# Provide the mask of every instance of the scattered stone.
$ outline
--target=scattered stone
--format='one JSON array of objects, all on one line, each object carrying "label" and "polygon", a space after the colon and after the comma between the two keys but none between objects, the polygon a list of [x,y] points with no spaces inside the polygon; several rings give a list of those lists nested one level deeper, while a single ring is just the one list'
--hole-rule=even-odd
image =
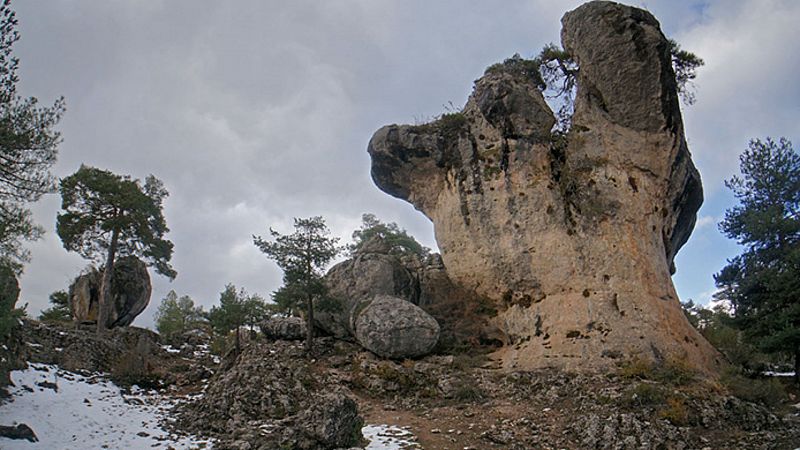
[{"label": "scattered stone", "polygon": [[28,425],[24,424],[19,424],[15,426],[4,426],[0,425],[0,437],[3,437],[16,440],[27,440],[30,442],[37,442],[38,440],[34,432]]}]

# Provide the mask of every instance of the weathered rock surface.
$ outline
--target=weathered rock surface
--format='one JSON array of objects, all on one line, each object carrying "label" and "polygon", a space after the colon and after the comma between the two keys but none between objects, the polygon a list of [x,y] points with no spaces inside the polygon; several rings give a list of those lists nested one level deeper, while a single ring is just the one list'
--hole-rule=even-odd
[{"label": "weathered rock surface", "polygon": [[351,258],[332,267],[325,277],[329,297],[335,302],[335,308],[316,307],[315,318],[317,325],[330,334],[340,338],[354,336],[353,324],[359,303],[382,294],[395,296],[414,302],[417,297],[418,286],[416,278],[401,262],[397,256],[389,254],[389,249],[378,239],[374,239]]},{"label": "weathered rock surface", "polygon": [[[20,289],[16,275],[12,269],[5,265],[0,264],[0,317],[6,318],[10,316],[19,297]],[[0,338],[0,343],[4,344],[0,349],[0,398],[7,394],[5,387],[11,384],[10,371],[20,367],[21,363],[17,350],[11,344],[10,339]]]},{"label": "weathered rock surface", "polygon": [[438,342],[440,329],[436,320],[419,307],[405,300],[396,297],[385,295],[377,295],[363,305],[354,321],[354,333],[357,340],[363,347],[382,357],[398,359],[403,358],[412,358],[422,356],[430,352]]},{"label": "weathered rock surface", "polygon": [[609,2],[590,2],[563,16],[562,42],[579,64],[578,88],[571,130],[564,140],[550,135],[555,118],[533,80],[521,73],[500,66],[479,79],[463,111],[422,126],[389,125],[376,131],[369,144],[374,182],[387,193],[410,202],[434,222],[437,241],[450,278],[465,289],[491,299],[499,312],[493,323],[503,332],[506,345],[501,354],[506,368],[560,367],[582,371],[612,366],[617,358],[634,356],[658,360],[670,356],[686,358],[693,367],[712,372],[719,365],[719,355],[686,321],[670,278],[674,255],[690,236],[702,198],[700,180],[685,141],[668,46],[655,18],[645,11]]},{"label": "weathered rock surface", "polygon": [[112,329],[109,333],[97,334],[93,328],[84,326],[79,328],[26,320],[20,331],[21,347],[25,361],[46,364],[53,364],[70,371],[113,372],[120,361],[128,365],[129,361],[122,361],[136,355],[141,356],[141,350],[146,350],[147,356],[156,359],[168,355],[160,346],[160,335],[150,330],[131,326]]},{"label": "weathered rock surface", "polygon": [[260,329],[265,336],[270,339],[297,340],[305,339],[307,330],[306,322],[302,318],[296,317],[271,317],[261,322]]},{"label": "weathered rock surface", "polygon": [[420,300],[420,279],[427,266],[415,256],[401,258],[391,253],[389,247],[378,237],[368,242],[350,259],[336,265],[326,274],[325,281],[328,288],[328,299],[317,303],[315,311],[315,324],[337,338],[354,339],[366,348],[384,357],[395,358],[409,358],[421,356],[431,351],[438,341],[439,327],[437,320],[422,308],[415,306]]},{"label": "weathered rock surface", "polygon": [[[134,257],[125,257],[119,259],[114,266],[111,285],[112,306],[108,318],[108,328],[126,326],[130,325],[137,316],[145,309],[149,302],[151,294],[151,287],[150,278],[145,263]],[[102,272],[92,268],[89,272],[79,276],[69,288],[70,307],[74,320],[81,322],[95,322],[97,318],[97,309],[102,278]]]},{"label": "weathered rock surface", "polygon": [[5,265],[0,264],[0,307],[5,318],[14,308],[19,296],[20,290],[19,283],[13,270]]},{"label": "weathered rock surface", "polygon": [[181,407],[179,413],[179,425],[187,430],[217,438],[219,448],[242,448],[270,450],[275,448],[316,449],[348,448],[359,444],[362,438],[361,429],[363,423],[356,404],[342,387],[325,373],[317,373],[309,366],[302,345],[286,341],[277,341],[271,345],[256,343],[249,344],[230,366],[221,370],[210,382],[203,396]]}]

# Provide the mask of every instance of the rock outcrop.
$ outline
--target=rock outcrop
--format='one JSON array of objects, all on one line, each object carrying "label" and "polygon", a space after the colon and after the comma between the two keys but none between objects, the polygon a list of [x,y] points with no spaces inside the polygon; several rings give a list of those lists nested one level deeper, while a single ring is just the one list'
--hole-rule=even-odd
[{"label": "rock outcrop", "polygon": [[[111,293],[112,303],[108,319],[108,328],[130,325],[137,316],[145,309],[149,302],[151,294],[151,284],[146,265],[140,260],[134,257],[122,257],[115,264],[111,284]],[[69,289],[70,307],[73,318],[80,322],[95,322],[97,318],[97,310],[102,279],[102,272],[93,268],[86,273],[77,277]]]},{"label": "rock outcrop", "polygon": [[321,328],[332,335],[340,338],[354,336],[353,322],[358,312],[357,307],[362,301],[371,299],[377,295],[389,295],[416,302],[418,286],[413,273],[405,267],[397,256],[389,254],[389,249],[378,239],[373,239],[351,258],[332,267],[324,278],[328,291],[328,296],[334,300],[324,304],[318,304],[315,310],[315,320]]},{"label": "rock outcrop", "polygon": [[17,279],[16,275],[12,269],[6,265],[0,263],[0,305],[2,317],[8,317],[14,308],[19,297],[20,291],[19,283]]},{"label": "rock outcrop", "polygon": [[269,317],[260,323],[260,328],[263,334],[269,339],[296,340],[301,340],[306,338],[307,328],[305,320],[298,317]]},{"label": "rock outcrop", "polygon": [[383,357],[399,359],[419,357],[431,351],[438,341],[440,329],[436,319],[416,305],[420,297],[419,273],[424,266],[418,258],[409,256],[405,262],[398,256],[391,254],[389,247],[379,238],[373,238],[349,259],[336,265],[326,274],[325,281],[328,291],[328,297],[315,303],[315,324],[334,337],[355,340],[365,348]]},{"label": "rock outcrop", "polygon": [[437,240],[449,277],[463,288],[492,300],[499,313],[493,321],[504,334],[503,362],[506,368],[556,367],[590,371],[613,365],[618,358],[636,357],[659,360],[669,357],[685,358],[693,367],[710,372],[719,365],[719,355],[686,321],[670,277],[675,254],[691,233],[702,198],[700,179],[685,141],[668,43],[654,17],[646,11],[609,2],[590,2],[563,16],[562,42],[580,67],[571,129],[565,138],[550,133],[555,120],[535,81],[522,71],[498,64],[477,81],[464,110],[423,126],[391,125],[376,131],[369,144],[373,180],[383,191],[409,202],[433,221]]},{"label": "rock outcrop", "polygon": [[353,330],[357,341],[366,349],[382,357],[397,359],[418,357],[428,354],[438,342],[440,330],[439,325],[436,320],[419,307],[405,300],[396,297],[385,295],[377,295],[360,306],[359,313],[354,317]]},{"label": "rock outcrop", "polygon": [[324,449],[349,448],[358,445],[362,439],[361,429],[363,422],[356,403],[339,381],[326,372],[317,373],[305,357],[302,344],[286,341],[277,341],[270,344],[250,343],[228,367],[223,367],[210,381],[203,395],[178,408],[178,424],[189,431],[218,438],[215,447],[226,448],[274,449],[281,448],[304,449]]},{"label": "rock outcrop", "polygon": [[24,361],[20,360],[18,349],[12,337],[3,335],[15,330],[14,322],[16,319],[11,318],[14,309],[20,293],[20,289],[16,274],[13,269],[4,264],[0,264],[0,319],[4,323],[0,323],[0,343],[3,344],[0,348],[0,398],[2,398],[7,394],[5,387],[11,385],[10,371],[25,366]]}]

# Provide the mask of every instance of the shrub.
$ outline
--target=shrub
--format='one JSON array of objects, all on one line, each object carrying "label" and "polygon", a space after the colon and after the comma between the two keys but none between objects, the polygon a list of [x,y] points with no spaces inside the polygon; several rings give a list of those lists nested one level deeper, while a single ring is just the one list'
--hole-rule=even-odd
[{"label": "shrub", "polygon": [[658,405],[663,403],[665,399],[665,395],[663,389],[656,385],[648,383],[639,383],[625,394],[622,399],[624,404],[637,407]]},{"label": "shrub", "polygon": [[688,384],[696,379],[696,373],[685,358],[681,357],[671,357],[662,362],[655,364],[649,361],[637,357],[623,363],[619,370],[619,375],[623,378],[630,379],[651,380],[673,385],[680,386]]},{"label": "shrub", "polygon": [[651,379],[653,375],[653,364],[649,361],[636,357],[635,357],[627,361],[623,362],[619,370],[619,374],[622,378],[629,379]]},{"label": "shrub", "polygon": [[453,393],[453,398],[460,402],[475,403],[483,401],[485,397],[484,391],[477,385],[470,381],[460,380]]},{"label": "shrub", "polygon": [[667,420],[674,425],[679,426],[685,426],[689,425],[689,414],[684,400],[677,397],[670,397],[666,399],[667,406],[659,411],[658,416],[663,419]]},{"label": "shrub", "polygon": [[546,85],[540,72],[541,61],[537,59],[526,59],[515,53],[512,57],[508,58],[501,63],[497,63],[490,66],[485,70],[485,75],[505,72],[513,75],[526,77],[531,79],[540,89],[544,89]]},{"label": "shrub", "polygon": [[676,386],[680,386],[688,384],[695,380],[697,374],[689,364],[685,357],[671,357],[658,366],[655,371],[655,379],[662,382],[671,384]]},{"label": "shrub", "polygon": [[778,380],[773,378],[767,379],[757,379],[746,377],[738,373],[731,371],[726,371],[721,378],[722,384],[727,388],[731,395],[746,401],[758,403],[768,406],[773,407],[782,403],[787,396],[783,385]]}]

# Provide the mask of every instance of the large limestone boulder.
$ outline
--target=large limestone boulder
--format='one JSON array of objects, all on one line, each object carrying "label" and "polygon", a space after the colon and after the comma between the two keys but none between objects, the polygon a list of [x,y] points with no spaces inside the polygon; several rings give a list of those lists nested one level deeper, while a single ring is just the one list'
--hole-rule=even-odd
[{"label": "large limestone boulder", "polygon": [[355,316],[353,326],[356,339],[363,347],[377,355],[387,358],[398,359],[419,357],[429,353],[438,342],[440,330],[439,325],[436,320],[419,307],[405,300],[396,297],[385,295],[378,295],[371,299],[360,304],[359,313]]},{"label": "large limestone boulder", "polygon": [[696,368],[713,372],[719,363],[719,354],[694,330],[683,315],[670,277],[676,252],[689,238],[702,198],[701,182],[685,141],[668,44],[655,18],[646,11],[609,2],[590,2],[563,16],[562,42],[579,64],[578,90],[571,130],[566,139],[556,139],[551,133],[554,117],[533,79],[502,64],[478,80],[463,111],[422,126],[392,125],[377,130],[369,144],[373,180],[383,191],[409,202],[433,221],[437,240],[449,277],[460,286],[492,300],[498,311],[493,323],[504,333],[506,345],[499,354],[507,368],[558,367],[579,370],[594,370],[616,364],[616,359],[636,356],[649,359],[684,358]]},{"label": "large limestone boulder", "polygon": [[[134,257],[122,257],[115,264],[111,284],[111,295],[112,303],[108,319],[108,328],[127,326],[145,309],[149,302],[151,294],[151,284],[146,265],[140,260]],[[86,273],[77,277],[69,289],[70,307],[74,320],[81,322],[93,322],[97,320],[97,310],[102,279],[102,272],[93,268]]]},{"label": "large limestone boulder", "polygon": [[315,309],[315,322],[322,329],[334,336],[341,338],[354,336],[352,324],[358,303],[381,294],[395,296],[411,301],[416,301],[418,287],[414,274],[405,267],[397,256],[389,254],[389,248],[381,244],[380,239],[374,239],[351,258],[336,265],[330,269],[325,278],[329,299],[317,303]]},{"label": "large limestone boulder", "polygon": [[295,340],[301,340],[306,338],[307,328],[305,320],[299,317],[269,317],[261,322],[259,326],[263,334],[270,339]]}]

